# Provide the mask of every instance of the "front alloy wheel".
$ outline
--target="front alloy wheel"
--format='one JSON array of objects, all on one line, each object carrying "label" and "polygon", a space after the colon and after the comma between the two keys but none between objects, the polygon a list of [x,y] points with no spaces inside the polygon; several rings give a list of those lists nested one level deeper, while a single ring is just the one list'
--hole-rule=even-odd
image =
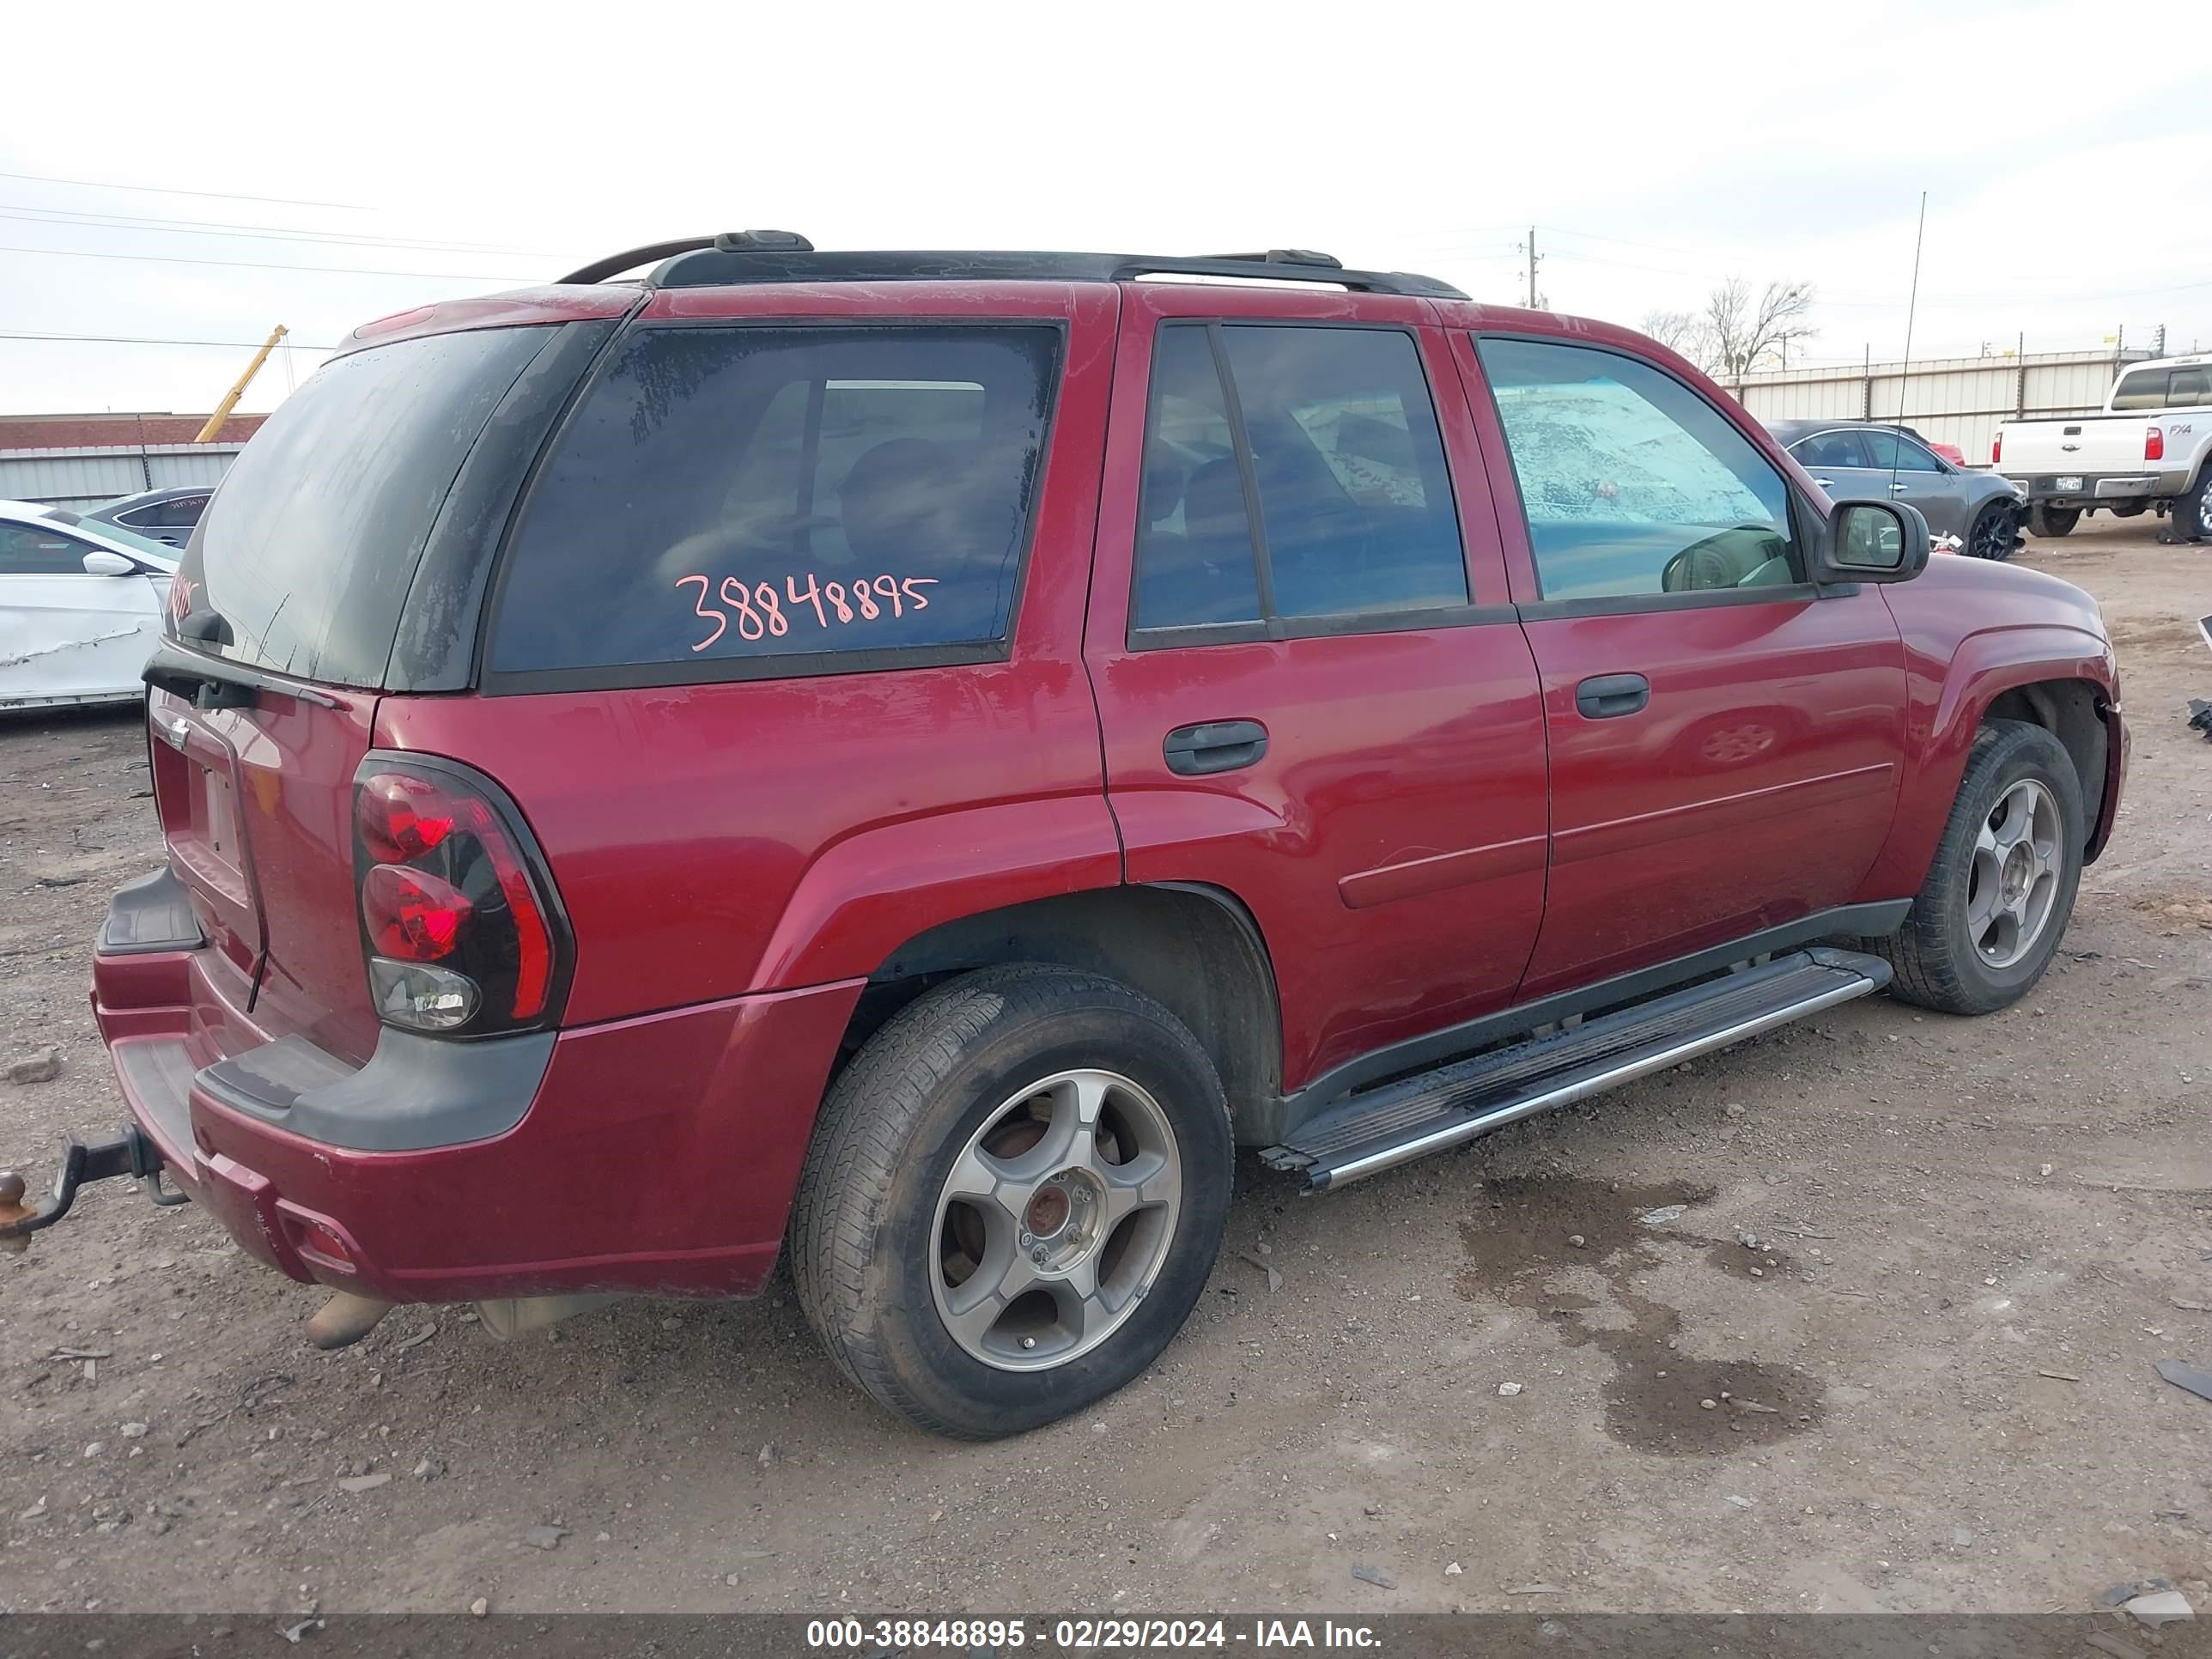
[{"label": "front alloy wheel", "polygon": [[2023,996],[2047,969],[2072,912],[2088,833],[2081,781],[2073,757],[2053,733],[2029,722],[1991,720],[1978,732],[1933,861],[1899,932],[1866,943],[1894,968],[1890,994],[1901,1000],[1953,1014],[1982,1014],[2006,1007]]},{"label": "front alloy wheel", "polygon": [[2033,777],[2023,777],[2006,790],[1978,832],[1969,873],[1966,930],[1981,960],[1992,969],[2009,969],[2031,951],[2050,920],[2063,877],[2062,829],[2057,805],[2050,789]]}]

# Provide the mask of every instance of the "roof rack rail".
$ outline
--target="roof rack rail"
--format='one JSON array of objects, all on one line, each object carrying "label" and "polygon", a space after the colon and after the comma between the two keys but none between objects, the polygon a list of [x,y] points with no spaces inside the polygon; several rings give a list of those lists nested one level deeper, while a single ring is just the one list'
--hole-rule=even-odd
[{"label": "roof rack rail", "polygon": [[662,264],[680,254],[709,249],[727,252],[764,251],[810,253],[814,250],[811,240],[797,233],[776,229],[720,233],[711,237],[686,238],[641,246],[602,258],[557,279],[561,284],[592,284],[642,265]]},{"label": "roof rack rail", "polygon": [[643,279],[650,287],[678,288],[766,283],[956,280],[1127,281],[1147,276],[1182,276],[1276,283],[1306,282],[1372,293],[1464,300],[1462,291],[1437,279],[1415,274],[1349,270],[1333,256],[1310,250],[1273,249],[1260,252],[1194,257],[1044,252],[914,251],[817,252],[805,237],[791,232],[751,231],[678,240],[630,250],[595,262],[561,279],[567,283],[592,283],[651,263],[655,268]]}]

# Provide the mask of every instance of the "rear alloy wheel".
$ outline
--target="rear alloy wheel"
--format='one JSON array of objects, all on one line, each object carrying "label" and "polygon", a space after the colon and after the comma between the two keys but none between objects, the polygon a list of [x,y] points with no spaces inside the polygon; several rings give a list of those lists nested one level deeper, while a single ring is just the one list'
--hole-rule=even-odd
[{"label": "rear alloy wheel", "polygon": [[2056,508],[2037,505],[2031,507],[2028,517],[2028,532],[2039,538],[2061,538],[2071,533],[2081,518],[2081,508]]},{"label": "rear alloy wheel", "polygon": [[1125,984],[1050,964],[981,969],[932,989],[884,1025],[842,1073],[824,1103],[800,1181],[791,1225],[791,1260],[801,1306],[842,1369],[878,1401],[927,1430],[964,1438],[988,1439],[1034,1428],[1092,1404],[1142,1372],[1172,1338],[1201,1292],[1223,1237],[1232,1174],[1231,1129],[1222,1087],[1209,1056],[1175,1015]]},{"label": "rear alloy wheel", "polygon": [[1966,550],[1971,556],[1999,562],[2008,560],[2014,552],[2018,525],[2017,507],[2001,501],[1987,504],[1972,521],[1966,540]]},{"label": "rear alloy wheel", "polygon": [[2071,916],[2087,836],[2079,780],[2065,748],[2045,728],[2018,721],[1996,720],[1978,732],[1934,861],[1899,932],[1868,943],[1895,969],[1892,994],[1920,1006],[1956,1014],[1990,1013],[2019,1000],[2045,973]]}]

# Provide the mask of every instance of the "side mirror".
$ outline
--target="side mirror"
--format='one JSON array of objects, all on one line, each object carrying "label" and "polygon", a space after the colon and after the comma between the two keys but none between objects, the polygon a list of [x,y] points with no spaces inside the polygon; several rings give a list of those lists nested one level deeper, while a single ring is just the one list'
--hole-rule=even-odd
[{"label": "side mirror", "polygon": [[1838,500],[1819,539],[1814,560],[1815,580],[1822,583],[1892,582],[1909,580],[1926,568],[1931,551],[1930,533],[1924,516],[1917,508],[1899,501]]},{"label": "side mirror", "polygon": [[140,568],[137,562],[125,556],[104,550],[94,550],[83,555],[82,562],[83,570],[88,574],[103,576],[121,576],[137,574]]}]

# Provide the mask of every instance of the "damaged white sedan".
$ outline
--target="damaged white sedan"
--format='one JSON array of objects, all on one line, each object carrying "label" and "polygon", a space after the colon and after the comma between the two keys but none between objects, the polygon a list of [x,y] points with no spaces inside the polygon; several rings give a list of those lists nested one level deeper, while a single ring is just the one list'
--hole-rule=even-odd
[{"label": "damaged white sedan", "polygon": [[178,560],[176,550],[113,525],[92,523],[64,508],[0,500],[0,709],[133,700],[144,695],[140,676],[154,647]]}]

